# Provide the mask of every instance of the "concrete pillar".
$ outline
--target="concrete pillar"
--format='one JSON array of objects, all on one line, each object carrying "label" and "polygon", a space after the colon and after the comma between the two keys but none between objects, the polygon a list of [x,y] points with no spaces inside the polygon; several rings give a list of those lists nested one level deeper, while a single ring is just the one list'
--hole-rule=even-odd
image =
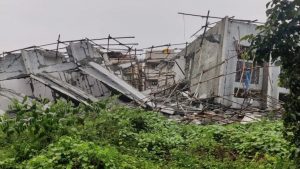
[{"label": "concrete pillar", "polygon": [[270,65],[269,68],[268,84],[267,99],[267,107],[270,109],[274,109],[278,107],[279,92],[278,89],[279,88],[278,85],[279,81],[280,67],[273,64],[268,64]]},{"label": "concrete pillar", "polygon": [[[225,61],[226,60],[228,56],[226,54],[226,50],[228,45],[227,45],[228,27],[228,17],[226,16],[223,22],[224,22],[224,31],[222,36],[221,49],[220,47],[221,53],[221,58],[219,62]],[[225,81],[225,77],[223,75],[221,78],[220,76],[219,83],[218,92],[218,96],[223,96],[224,94],[224,85],[226,85]],[[226,67],[227,62],[226,62],[220,66],[220,71],[219,75],[228,73],[227,72]],[[218,102],[225,105],[229,104],[228,102],[221,98],[218,98],[217,101]]]}]

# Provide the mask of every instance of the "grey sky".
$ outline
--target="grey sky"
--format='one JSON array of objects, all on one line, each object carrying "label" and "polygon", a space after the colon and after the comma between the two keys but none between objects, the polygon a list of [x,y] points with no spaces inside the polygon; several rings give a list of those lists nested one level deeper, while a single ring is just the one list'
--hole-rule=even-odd
[{"label": "grey sky", "polygon": [[[177,12],[184,12],[198,14],[206,14],[209,9],[212,15],[217,16],[234,16],[237,18],[265,21],[265,5],[268,0],[105,0],[8,0],[0,0],[0,21],[1,25],[0,38],[0,52],[35,45],[56,41],[59,33],[61,36],[62,40],[78,39],[87,37],[92,38],[107,37],[108,33],[114,36],[125,36],[132,35],[137,38],[130,42],[137,42],[143,47],[168,43],[179,43],[187,41],[192,34],[204,24],[204,19],[196,17],[182,16],[177,14]],[[185,31],[186,39],[183,36]]]}]

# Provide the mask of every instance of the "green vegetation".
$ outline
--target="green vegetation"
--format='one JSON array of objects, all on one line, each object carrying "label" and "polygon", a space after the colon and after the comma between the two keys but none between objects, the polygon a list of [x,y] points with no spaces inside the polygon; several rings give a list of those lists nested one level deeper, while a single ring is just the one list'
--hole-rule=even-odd
[{"label": "green vegetation", "polygon": [[250,54],[255,54],[257,61],[261,62],[266,61],[279,62],[281,65],[280,84],[291,90],[284,105],[286,111],[283,119],[285,128],[284,132],[286,138],[298,148],[295,158],[298,163],[298,168],[300,168],[300,96],[300,45],[299,41],[300,37],[300,29],[299,24],[300,16],[299,12],[300,6],[300,0],[273,0],[266,4],[267,9],[266,12],[268,18],[266,23],[258,28],[259,32],[256,36],[253,35],[246,37],[250,40],[251,44]]},{"label": "green vegetation", "polygon": [[293,161],[288,159],[294,150],[282,137],[283,124],[279,121],[274,122],[266,121],[245,125],[237,124],[225,126],[212,125],[208,126],[200,126],[188,124],[180,124],[171,121],[156,112],[145,112],[144,110],[119,106],[112,99],[96,103],[91,106],[82,106],[74,107],[71,103],[59,100],[55,103],[37,102],[28,105],[25,99],[23,103],[15,102],[11,107],[10,114],[15,113],[15,117],[1,116],[0,147],[0,168],[6,169],[21,168],[46,168],[143,168],[149,169],[154,168],[276,168],[295,168]]}]

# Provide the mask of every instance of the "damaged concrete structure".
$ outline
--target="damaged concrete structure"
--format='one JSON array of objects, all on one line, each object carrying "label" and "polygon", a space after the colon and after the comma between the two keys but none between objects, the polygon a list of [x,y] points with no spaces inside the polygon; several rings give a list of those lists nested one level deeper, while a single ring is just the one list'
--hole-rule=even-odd
[{"label": "damaged concrete structure", "polygon": [[105,65],[117,75],[130,84],[141,91],[145,90],[144,89],[144,79],[142,78],[143,70],[143,64],[138,61],[135,54],[130,54],[130,52],[128,52],[124,54],[120,52],[108,52],[107,55],[107,59],[105,60],[106,64]]},{"label": "damaged concrete structure", "polygon": [[267,63],[263,65],[253,64],[253,58],[246,58],[244,52],[250,44],[246,41],[241,41],[242,37],[251,34],[256,34],[256,28],[257,26],[250,21],[238,20],[226,17],[218,22],[203,35],[199,37],[191,43],[182,51],[176,56],[176,59],[185,59],[185,79],[189,84],[190,93],[197,98],[214,98],[216,102],[230,107],[239,108],[249,105],[261,108],[270,108],[275,109],[279,103],[279,96],[288,92],[288,90],[278,86],[278,78],[280,71],[280,66]]},{"label": "damaged concrete structure", "polygon": [[[39,94],[35,92],[37,85],[41,85],[45,87],[45,90],[50,91],[42,97],[49,97],[50,94],[53,100],[56,98],[57,94],[71,100],[86,104],[99,100],[100,98],[109,96],[113,92],[118,92],[143,107],[148,107],[151,109],[159,110],[165,113],[174,113],[174,111],[163,106],[152,102],[150,96],[143,94],[120,78],[107,67],[107,53],[102,52],[88,40],[84,39],[79,41],[69,43],[66,47],[66,52],[60,52],[57,50],[46,50],[38,48],[21,49],[21,52],[11,53],[6,53],[1,59],[0,75],[1,87],[5,86],[9,88],[12,81],[7,81],[13,79],[17,80],[22,79],[23,83],[19,83],[17,87],[23,92],[21,88],[30,88],[30,91],[26,91],[28,96],[36,97],[36,94],[40,96],[43,90],[38,90]],[[6,108],[4,104],[3,109]]]},{"label": "damaged concrete structure", "polygon": [[158,67],[159,64],[174,56],[174,50],[170,49],[166,48],[168,49],[146,51],[145,60],[145,64],[144,68],[145,72],[145,89],[149,89],[153,91],[155,91],[159,88],[165,87],[175,83],[175,78],[174,80],[175,74],[175,72],[171,70],[175,63],[169,62],[166,63],[166,66],[162,67]]},{"label": "damaged concrete structure", "polygon": [[16,96],[19,101],[25,95],[35,98],[45,98],[54,99],[62,97],[77,103],[82,103],[88,105],[92,102],[117,94],[122,96],[126,101],[147,109],[158,111],[170,115],[176,115],[183,121],[193,122],[197,124],[208,124],[216,121],[222,125],[239,121],[253,113],[260,115],[269,111],[264,108],[276,109],[281,106],[280,95],[284,95],[288,90],[278,86],[278,77],[280,73],[280,65],[267,63],[262,65],[254,64],[254,58],[249,58],[245,53],[249,43],[241,40],[245,35],[256,34],[256,25],[249,21],[241,20],[225,17],[191,43],[184,43],[179,45],[185,45],[185,49],[180,48],[181,52],[177,53],[178,48],[169,48],[171,44],[141,49],[146,51],[140,55],[145,55],[145,59],[137,59],[137,53],[132,48],[116,41],[125,47],[124,52],[114,51],[104,47],[88,39],[64,42],[65,47],[59,49],[57,44],[56,50],[46,50],[39,47],[32,47],[7,53],[0,59],[0,101],[4,100],[0,105],[0,109],[6,110],[10,100]]},{"label": "damaged concrete structure", "polygon": [[160,50],[156,50],[146,51],[145,60],[144,72],[145,76],[145,82],[146,90],[151,91],[151,93],[156,93],[162,90],[164,90],[170,87],[171,86],[178,84],[183,78],[184,80],[185,75],[183,70],[182,67],[185,67],[185,59],[179,58],[177,59],[176,57],[178,53],[174,48],[172,49],[167,48]]}]

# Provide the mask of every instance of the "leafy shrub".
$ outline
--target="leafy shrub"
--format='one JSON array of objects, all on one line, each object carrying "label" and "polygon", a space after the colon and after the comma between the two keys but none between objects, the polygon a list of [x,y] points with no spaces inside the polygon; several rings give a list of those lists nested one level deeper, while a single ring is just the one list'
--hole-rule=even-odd
[{"label": "leafy shrub", "polygon": [[221,132],[222,137],[221,141],[227,145],[232,149],[236,150],[241,154],[245,155],[247,157],[256,157],[265,154],[273,155],[277,155],[278,157],[287,158],[289,157],[290,153],[295,147],[290,146],[287,141],[283,138],[282,134],[283,126],[281,122],[276,123],[272,122],[264,121],[259,124],[255,123],[243,125],[237,125],[228,127],[227,129]]},{"label": "leafy shrub", "polygon": [[39,155],[25,162],[26,168],[55,168],[71,168],[102,168],[106,167],[115,168],[114,164],[114,160],[115,160],[117,156],[116,150],[112,149],[107,149],[109,148],[102,149],[93,143],[91,142],[86,142],[68,137],[62,137],[58,142],[50,145],[46,151]]},{"label": "leafy shrub", "polygon": [[156,112],[149,112],[139,109],[120,106],[110,100],[94,103],[90,106],[80,105],[76,107],[71,103],[61,100],[54,103],[34,102],[30,104],[25,101],[21,103],[15,102],[11,107],[10,112],[15,112],[15,117],[3,116],[0,122],[0,136],[1,140],[0,157],[0,168],[246,168],[290,168],[294,167],[293,161],[289,160],[290,155],[295,149],[282,138],[282,121],[263,121],[246,125],[236,124],[226,126],[212,125],[204,126],[180,124],[169,120],[165,117]]}]

